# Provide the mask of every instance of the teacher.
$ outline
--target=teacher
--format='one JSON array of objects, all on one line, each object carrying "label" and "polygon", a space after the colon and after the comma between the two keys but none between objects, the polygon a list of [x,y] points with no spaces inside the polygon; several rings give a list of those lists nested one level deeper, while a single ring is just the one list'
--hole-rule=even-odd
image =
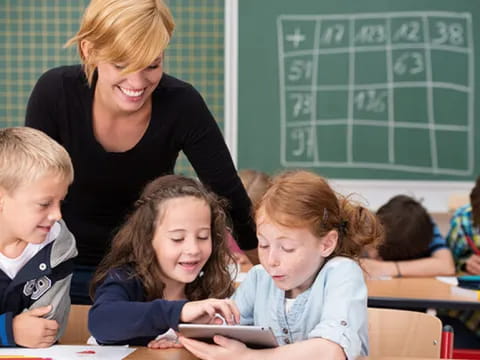
[{"label": "teacher", "polygon": [[257,240],[250,212],[251,204],[238,176],[220,130],[201,96],[191,85],[164,73],[163,66],[165,51],[173,32],[175,24],[169,9],[162,0],[92,0],[85,11],[79,31],[66,45],[77,44],[83,65],[65,66],[52,69],[42,75],[35,86],[29,100],[26,115],[26,125],[43,131],[64,146],[72,158],[75,172],[75,178],[62,208],[64,218],[69,228],[75,236],[79,253],[72,283],[72,303],[90,303],[88,287],[92,274],[109,247],[112,237],[125,218],[147,182],[161,175],[173,173],[176,160],[181,150],[185,153],[201,181],[218,194],[229,200],[234,235],[240,246],[254,263],[258,262],[256,255]]}]

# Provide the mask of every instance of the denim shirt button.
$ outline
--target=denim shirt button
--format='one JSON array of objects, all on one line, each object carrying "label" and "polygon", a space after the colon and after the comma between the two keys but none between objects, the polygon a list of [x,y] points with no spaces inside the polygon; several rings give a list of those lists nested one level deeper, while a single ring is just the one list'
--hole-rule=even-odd
[{"label": "denim shirt button", "polygon": [[290,344],[290,339],[289,338],[285,338],[284,340],[286,344]]},{"label": "denim shirt button", "polygon": [[283,330],[282,330],[284,334],[288,334],[288,329],[287,328],[283,328]]}]

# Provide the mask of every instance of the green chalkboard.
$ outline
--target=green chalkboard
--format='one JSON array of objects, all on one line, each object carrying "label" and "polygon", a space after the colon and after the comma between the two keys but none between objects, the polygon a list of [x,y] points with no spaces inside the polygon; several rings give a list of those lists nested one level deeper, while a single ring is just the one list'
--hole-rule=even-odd
[{"label": "green chalkboard", "polygon": [[480,36],[480,0],[361,0],[279,0],[273,1],[239,0],[238,13],[239,24],[238,53],[238,168],[254,168],[273,173],[284,168],[308,168],[329,177],[352,179],[470,180],[480,173],[480,146],[474,140],[480,138],[480,131],[476,119],[479,110],[476,92],[479,82],[479,46],[476,38]]}]

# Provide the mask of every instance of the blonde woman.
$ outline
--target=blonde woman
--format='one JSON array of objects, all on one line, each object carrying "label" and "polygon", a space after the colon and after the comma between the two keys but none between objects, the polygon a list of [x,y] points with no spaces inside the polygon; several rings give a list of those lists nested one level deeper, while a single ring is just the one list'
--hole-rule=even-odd
[{"label": "blonde woman", "polygon": [[106,252],[116,229],[120,226],[146,183],[161,175],[172,173],[179,152],[183,151],[194,167],[200,180],[218,194],[228,199],[236,238],[240,245],[255,262],[257,241],[250,215],[250,201],[237,174],[219,128],[201,96],[192,86],[163,72],[164,53],[174,30],[174,21],[168,8],[162,0],[92,0],[84,14],[79,31],[66,45],[77,44],[83,65],[57,67],[42,75],[33,90],[27,108],[26,125],[44,131],[67,149],[75,167],[76,177],[63,207],[64,218],[77,240],[79,254],[72,284],[73,303],[89,303],[88,284],[95,268]]}]

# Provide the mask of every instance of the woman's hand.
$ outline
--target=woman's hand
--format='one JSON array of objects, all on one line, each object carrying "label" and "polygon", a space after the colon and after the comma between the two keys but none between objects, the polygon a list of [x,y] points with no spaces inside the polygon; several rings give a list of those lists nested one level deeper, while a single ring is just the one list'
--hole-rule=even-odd
[{"label": "woman's hand", "polygon": [[232,300],[226,299],[222,300],[218,299],[206,299],[206,300],[187,302],[183,307],[180,316],[180,321],[185,322],[202,323],[206,324],[211,323],[217,323],[218,317],[217,319],[216,314],[222,315],[226,322],[230,325],[238,324],[240,321],[240,314],[238,308]]}]

